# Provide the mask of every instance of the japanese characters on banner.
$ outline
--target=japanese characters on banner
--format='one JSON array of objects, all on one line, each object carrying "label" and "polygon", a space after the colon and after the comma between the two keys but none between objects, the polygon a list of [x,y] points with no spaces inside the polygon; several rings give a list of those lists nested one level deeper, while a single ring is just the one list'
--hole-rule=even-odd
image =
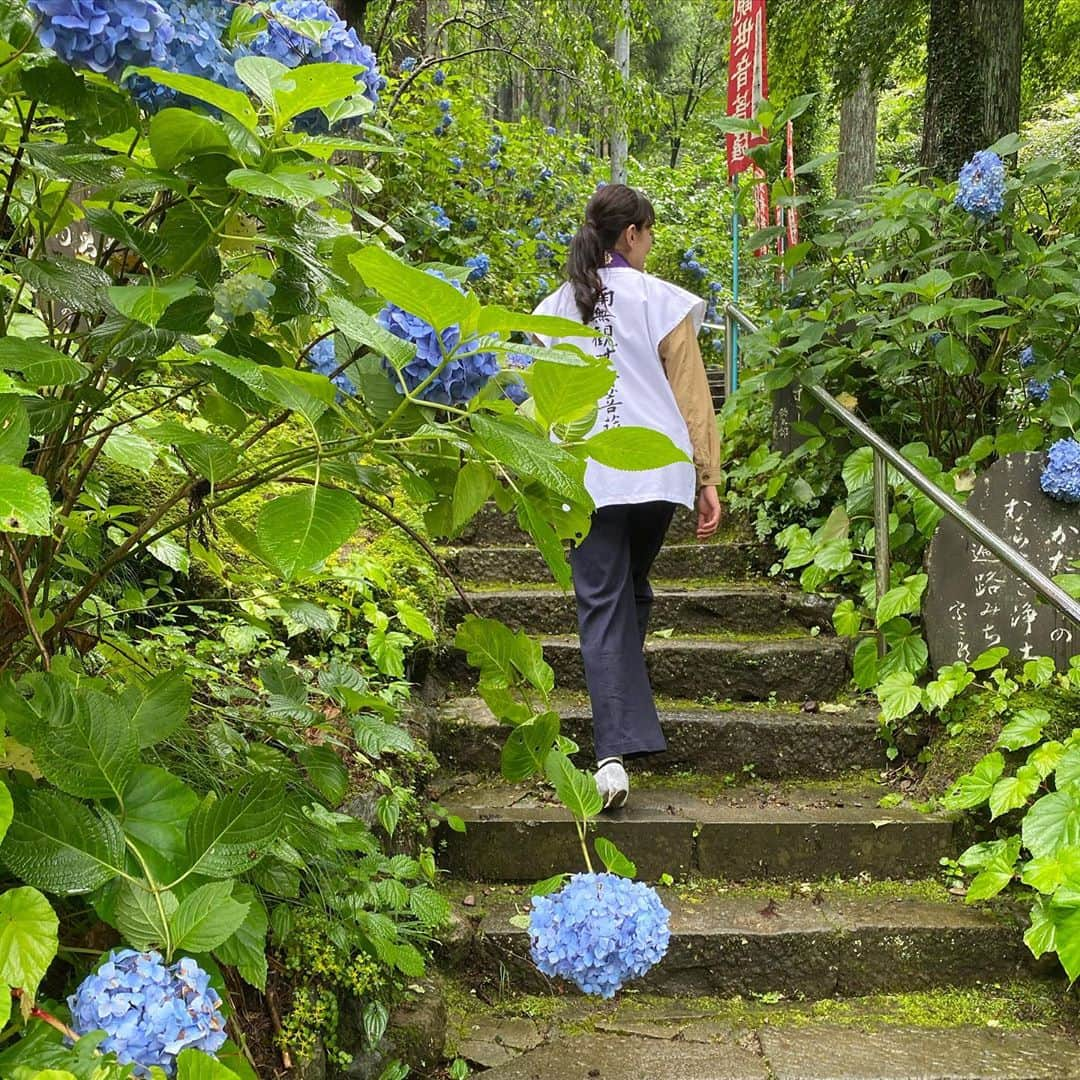
[{"label": "japanese characters on banner", "polygon": [[[729,62],[728,115],[748,119],[753,117],[756,104],[768,94],[766,11],[765,0],[735,0],[734,4]],[[748,169],[756,179],[762,176],[760,169],[750,160],[749,150],[768,141],[765,134],[756,135],[748,132],[736,132],[727,134],[727,151],[729,180]],[[770,222],[768,189],[765,183],[756,183],[753,188],[755,211],[755,228],[767,228]]]}]

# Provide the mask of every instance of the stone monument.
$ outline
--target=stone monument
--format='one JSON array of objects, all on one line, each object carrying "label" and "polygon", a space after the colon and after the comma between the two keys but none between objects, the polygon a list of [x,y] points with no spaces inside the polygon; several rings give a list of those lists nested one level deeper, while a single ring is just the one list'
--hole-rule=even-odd
[{"label": "stone monument", "polygon": [[[928,552],[928,589],[923,612],[931,661],[935,670],[957,660],[970,661],[987,648],[999,645],[1009,648],[1011,658],[1024,660],[1043,655],[1053,657],[1061,670],[1067,668],[1070,656],[1080,653],[1080,627],[1045,603],[1006,565],[948,516],[937,527]],[[1050,577],[1070,571],[1070,563],[1080,560],[1080,507],[1054,500],[1042,492],[1039,481],[1045,457],[1043,453],[1015,453],[998,460],[977,480],[965,507],[979,520],[1019,551],[1028,561]]]}]

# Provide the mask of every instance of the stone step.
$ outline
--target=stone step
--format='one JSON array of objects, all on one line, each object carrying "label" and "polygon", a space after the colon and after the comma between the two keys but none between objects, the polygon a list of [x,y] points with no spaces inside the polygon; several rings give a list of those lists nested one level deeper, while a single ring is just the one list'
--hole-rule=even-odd
[{"label": "stone step", "polygon": [[[456,542],[462,545],[533,545],[530,535],[519,527],[515,512],[502,513],[493,502],[482,507],[467,525]],[[666,537],[670,543],[696,541],[697,513],[680,505],[676,510]],[[733,539],[752,540],[752,532],[741,522],[725,521],[720,530],[708,543],[720,544]]]},{"label": "stone step", "polygon": [[[816,628],[832,633],[831,617],[833,602],[795,590],[784,590],[761,585],[741,584],[688,589],[668,587],[656,587],[650,623],[653,630],[673,628],[684,634],[697,633],[763,634]],[[524,629],[533,634],[571,634],[577,630],[576,602],[573,594],[557,589],[532,589],[512,588],[469,593],[469,600],[476,614],[501,621],[515,629]],[[446,605],[446,622],[453,627],[463,620],[468,610],[461,597],[451,596]]]},{"label": "stone step", "polygon": [[[885,767],[885,747],[878,738],[877,707],[864,706],[839,712],[815,713],[761,707],[723,710],[667,706],[660,701],[660,717],[669,746],[665,753],[650,756],[644,764],[653,772],[685,771],[742,775],[745,766],[752,766],[753,775],[765,779],[832,776],[842,771]],[[510,729],[498,723],[481,698],[459,698],[441,707],[428,724],[428,743],[443,768],[450,772],[499,772],[501,748]],[[583,762],[593,760],[591,711],[586,699],[566,699],[553,702],[562,719],[562,732],[581,746]]]},{"label": "stone step", "polygon": [[[771,640],[748,640],[696,637],[651,638],[645,651],[654,694],[696,700],[705,696],[732,701],[765,701],[773,695],[783,701],[831,700],[847,686],[850,678],[851,642],[824,636],[786,636]],[[562,690],[585,690],[585,684],[578,638],[569,636],[553,636],[542,639],[545,659],[555,670],[556,685]],[[428,683],[424,695],[429,701],[447,686],[475,686],[476,674],[460,651],[448,647],[430,659],[428,671],[416,675]]]},{"label": "stone step", "polygon": [[[761,896],[658,889],[670,913],[670,945],[664,959],[633,985],[633,990],[665,994],[755,995],[776,994],[810,1000],[876,993],[894,993],[1001,980],[1038,968],[1022,940],[1022,924],[1014,917],[974,909],[960,903],[901,898],[797,897],[767,900]],[[442,962],[508,990],[538,993],[562,991],[563,986],[541,974],[530,960],[528,932],[510,920],[529,910],[527,889],[515,895],[503,887],[487,895],[481,887],[471,886],[472,907],[454,906],[455,927],[443,935]]]},{"label": "stone step", "polygon": [[1074,1010],[1065,1003],[1060,980],[1030,977],[982,987],[949,988],[803,1002],[714,996],[666,998],[633,989],[610,1000],[572,995],[500,995],[490,1000],[483,989],[464,979],[451,983],[446,1045],[448,1057],[460,1057],[492,1078],[565,1077],[584,1080],[591,1070],[606,1078],[637,1076],[665,1079],[746,1077],[793,1080],[924,1080],[928,1077],[973,1080],[1076,1078],[1079,1074]]},{"label": "stone step", "polygon": [[[821,876],[863,874],[878,878],[917,877],[938,872],[941,857],[956,855],[953,818],[902,807],[883,809],[876,805],[886,788],[863,781],[827,781],[784,787],[756,783],[730,788],[687,790],[687,785],[635,786],[631,767],[631,797],[626,807],[603,816],[596,829],[635,862],[640,879],[656,882],[664,874],[731,881],[762,880],[803,880]],[[586,869],[573,819],[549,790],[498,781],[471,784],[441,795],[441,805],[465,822],[465,833],[443,829],[440,866],[456,878],[493,882],[532,882],[565,871]]]},{"label": "stone step", "polygon": [[[765,573],[775,560],[775,554],[767,545],[750,540],[728,540],[716,543],[667,544],[662,548],[654,564],[652,574],[654,581],[677,580],[739,579]],[[450,570],[463,580],[477,583],[500,582],[528,583],[553,581],[550,571],[536,547],[531,544],[499,547],[457,547],[446,552],[446,561]]]},{"label": "stone step", "polygon": [[647,1033],[612,1031],[601,1022],[596,1031],[569,1034],[510,1057],[505,1063],[479,1072],[491,1080],[588,1080],[596,1078],[646,1077],[650,1080],[1076,1080],[1080,1075],[1076,1039],[1056,1032],[1040,1030],[1000,1031],[969,1026],[948,1028],[887,1027],[869,1031],[820,1022],[792,1030],[764,1027],[760,1032],[719,1030],[707,1017],[696,1021],[666,1025],[668,1033],[656,1025],[646,1025]]}]

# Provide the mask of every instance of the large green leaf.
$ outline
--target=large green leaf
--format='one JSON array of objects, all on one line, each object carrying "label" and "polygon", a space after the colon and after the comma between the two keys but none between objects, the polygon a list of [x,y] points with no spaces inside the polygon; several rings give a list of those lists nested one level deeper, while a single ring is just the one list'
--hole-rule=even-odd
[{"label": "large green leaf", "polygon": [[518,504],[518,514],[519,520],[533,538],[544,560],[558,584],[565,589],[570,589],[572,582],[572,576],[565,549],[559,536],[552,525],[544,515],[541,503],[525,491]]},{"label": "large green leaf", "polygon": [[584,463],[536,432],[535,428],[520,417],[512,416],[496,419],[479,414],[472,418],[473,429],[484,448],[502,464],[522,475],[535,479],[552,491],[575,503],[591,505],[591,500],[584,486]]},{"label": "large green leaf", "polygon": [[171,671],[160,672],[147,683],[139,687],[131,687],[123,693],[121,700],[132,713],[132,723],[135,729],[138,745],[142,748],[152,746],[170,736],[182,725],[190,710],[191,684],[180,667]]},{"label": "large green leaf", "polygon": [[181,1051],[177,1057],[177,1080],[240,1080],[237,1073],[211,1055],[195,1049],[186,1049]]},{"label": "large green leaf", "polygon": [[1036,768],[1025,764],[1018,769],[1015,776],[1003,777],[996,782],[992,790],[989,801],[992,820],[1009,811],[1025,805],[1041,786],[1041,779]]},{"label": "large green leaf", "polygon": [[878,602],[875,619],[877,625],[882,626],[898,615],[919,613],[922,596],[928,581],[927,574],[917,574],[908,577],[899,585],[886,592]]},{"label": "large green leaf", "polygon": [[132,68],[134,73],[147,76],[151,80],[216,107],[239,121],[252,132],[256,130],[257,114],[246,94],[239,91],[228,89],[215,82],[196,76],[177,73],[154,67]]},{"label": "large green leaf", "polygon": [[966,902],[970,903],[997,895],[1012,881],[1016,870],[1015,865],[1020,849],[1020,838],[1014,836],[1003,846],[1001,850],[988,860],[972,882],[965,897]]},{"label": "large green leaf", "polygon": [[51,501],[45,479],[17,466],[8,464],[0,464],[0,532],[5,532],[44,536],[51,532]]},{"label": "large green leaf", "polygon": [[58,944],[58,919],[47,899],[34,887],[20,887],[0,893],[0,984],[20,988],[32,996],[57,952]]},{"label": "large green leaf", "polygon": [[88,369],[82,363],[42,342],[9,337],[0,338],[0,368],[19,372],[25,382],[32,386],[53,386],[68,385],[78,382],[87,375]]},{"label": "large green leaf", "polygon": [[457,629],[454,645],[465,652],[468,663],[479,670],[481,681],[488,686],[498,688],[510,687],[514,681],[513,657],[515,649],[514,634],[502,622],[470,616]]},{"label": "large green leaf", "polygon": [[312,372],[262,366],[259,371],[265,395],[274,402],[301,415],[311,423],[315,423],[335,400],[336,388],[325,376]]},{"label": "large green leaf", "polygon": [[248,905],[246,917],[233,934],[214,949],[215,956],[223,963],[236,967],[243,979],[261,991],[265,990],[267,971],[266,940],[268,925],[268,917],[266,909],[254,888],[245,884],[236,884],[233,891],[234,901]]},{"label": "large green leaf", "polygon": [[548,778],[555,788],[556,794],[565,807],[578,819],[585,820],[593,817],[600,812],[603,806],[603,801],[593,775],[576,768],[565,754],[554,750],[548,756],[545,767]]},{"label": "large green leaf", "polygon": [[1065,845],[1056,849],[1053,853],[1032,859],[1023,866],[1021,877],[1024,883],[1044,894],[1051,894],[1066,882],[1080,887],[1080,846]]},{"label": "large green leaf", "polygon": [[106,813],[96,814],[79,802],[59,792],[42,789],[29,792],[24,801],[16,805],[15,817],[0,850],[0,859],[18,877],[30,885],[59,894],[87,893],[124,872],[125,850],[122,830],[115,818]]},{"label": "large green leaf", "polygon": [[172,891],[165,890],[154,893],[137,882],[124,881],[120,884],[112,919],[127,943],[136,949],[163,948],[169,940],[169,920],[178,907],[178,900]]},{"label": "large green leaf", "polygon": [[613,842],[603,837],[597,837],[594,843],[595,848],[605,867],[609,872],[628,878],[636,877],[636,865],[619,850]]},{"label": "large green leaf", "polygon": [[1,780],[0,782],[0,841],[1,843],[13,819],[14,809],[12,799],[7,787]]},{"label": "large green leaf", "polygon": [[548,361],[536,361],[523,376],[535,403],[536,409],[547,425],[570,423],[587,417],[596,409],[598,401],[614,385],[614,370],[608,366],[596,363],[583,367],[573,367]]},{"label": "large green leaf", "polygon": [[156,326],[170,305],[191,295],[198,287],[194,278],[182,278],[166,284],[147,285],[111,286],[107,291],[110,300],[120,313],[132,320],[152,327]]},{"label": "large green leaf", "polygon": [[556,712],[544,712],[514,727],[504,744],[501,757],[501,766],[503,777],[512,782],[520,781],[536,774],[543,775],[547,756],[553,749],[560,727],[560,719]]},{"label": "large green leaf", "polygon": [[365,311],[342,297],[330,296],[325,301],[327,311],[338,330],[353,342],[367,346],[386,358],[396,370],[400,370],[414,358],[417,346],[391,333]]},{"label": "large green leaf", "polygon": [[331,746],[307,746],[299,751],[297,758],[315,787],[332,806],[338,806],[344,798],[349,786],[349,773],[341,757]]},{"label": "large green leaf", "polygon": [[1021,827],[1021,833],[1024,845],[1034,857],[1051,856],[1059,847],[1080,845],[1080,790],[1075,786],[1047,794],[1035,802],[1024,817]]},{"label": "large green leaf", "polygon": [[472,295],[464,295],[448,282],[411,266],[383,249],[372,246],[350,255],[350,261],[360,273],[366,284],[387,300],[423,319],[440,332],[451,324],[463,324],[476,320],[480,307]]},{"label": "large green leaf", "polygon": [[299,115],[310,110],[324,107],[358,92],[357,76],[365,70],[363,66],[340,63],[317,63],[288,70],[286,76],[278,80],[273,92],[273,105],[278,125],[282,125]]},{"label": "large green leaf", "polygon": [[106,306],[103,299],[103,290],[112,283],[108,273],[86,260],[60,256],[43,259],[29,259],[16,256],[10,259],[15,272],[22,276],[34,291],[59,302],[86,315],[103,311]]},{"label": "large green leaf", "polygon": [[689,457],[665,434],[648,428],[631,426],[610,429],[595,433],[582,444],[589,457],[606,466],[619,469],[638,471],[659,468],[670,464],[689,461]]},{"label": "large green leaf", "polygon": [[159,169],[171,172],[177,164],[205,152],[229,152],[230,145],[227,135],[218,122],[188,109],[167,108],[154,115],[150,122],[149,136],[150,148]]},{"label": "large green leaf", "polygon": [[46,778],[63,791],[84,798],[121,798],[125,787],[138,762],[138,748],[134,726],[128,712],[118,700],[94,690],[75,696],[73,709],[61,718],[47,723],[33,747],[36,763]]},{"label": "large green leaf", "polygon": [[187,830],[187,844],[192,870],[207,877],[222,878],[233,876],[256,865],[276,839],[284,818],[284,799],[277,780],[271,776],[260,776],[245,793],[232,793],[218,800],[212,793],[206,796],[191,817]]},{"label": "large green leaf", "polygon": [[1065,904],[1054,901],[1050,906],[1050,916],[1054,929],[1054,947],[1061,963],[1070,981],[1075,981],[1080,975],[1080,903],[1074,902]]},{"label": "large green leaf", "polygon": [[481,462],[469,461],[462,468],[455,479],[452,507],[452,530],[456,533],[468,522],[487,501],[493,490],[496,482],[494,474],[489,466]]},{"label": "large green leaf", "polygon": [[271,173],[246,168],[232,170],[225,178],[229,186],[263,198],[283,201],[297,208],[302,208],[317,200],[326,198],[337,190],[337,184],[330,180],[318,179],[287,169],[279,168]]},{"label": "large green leaf", "polygon": [[259,546],[270,560],[273,567],[287,581],[315,568],[351,538],[360,524],[361,512],[358,502],[345,491],[322,487],[310,487],[300,491],[277,497],[264,506],[257,521],[256,534]]},{"label": "large green leaf", "polygon": [[240,458],[240,451],[225,439],[206,432],[195,430],[179,423],[170,421],[156,425],[146,431],[147,436],[160,443],[173,446],[191,467],[214,486],[235,472]]},{"label": "large green leaf", "polygon": [[[971,772],[960,777],[944,796],[944,806],[950,810],[958,810],[974,808],[989,800],[994,785],[1001,776],[1004,769],[1004,758],[1000,752],[994,751],[984,756]],[[1025,839],[1025,845],[1030,848]]]},{"label": "large green leaf", "polygon": [[247,915],[249,906],[233,898],[234,883],[230,881],[214,881],[202,885],[183,899],[170,919],[170,932],[174,949],[183,952],[208,952],[220,945],[240,927]]},{"label": "large green leaf", "polygon": [[140,765],[133,772],[123,793],[124,812],[122,822],[125,833],[148,851],[155,853],[171,864],[178,865],[182,863],[186,850],[186,822],[199,804],[199,796],[177,777],[158,766]]},{"label": "large green leaf", "polygon": [[[1050,722],[1051,716],[1045,709],[1023,709],[1018,712],[1013,720],[1004,726],[995,745],[1008,750],[1015,750],[1032,745],[1041,739],[1043,728]],[[1059,784],[1064,783],[1059,775]]]}]

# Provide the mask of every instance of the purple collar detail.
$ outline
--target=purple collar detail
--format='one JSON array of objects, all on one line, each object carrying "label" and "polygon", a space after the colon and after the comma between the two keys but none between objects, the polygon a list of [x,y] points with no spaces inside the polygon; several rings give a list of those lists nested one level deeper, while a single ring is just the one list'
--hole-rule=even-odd
[{"label": "purple collar detail", "polygon": [[604,268],[633,268],[627,260],[620,252],[612,250],[605,253],[605,257]]}]

